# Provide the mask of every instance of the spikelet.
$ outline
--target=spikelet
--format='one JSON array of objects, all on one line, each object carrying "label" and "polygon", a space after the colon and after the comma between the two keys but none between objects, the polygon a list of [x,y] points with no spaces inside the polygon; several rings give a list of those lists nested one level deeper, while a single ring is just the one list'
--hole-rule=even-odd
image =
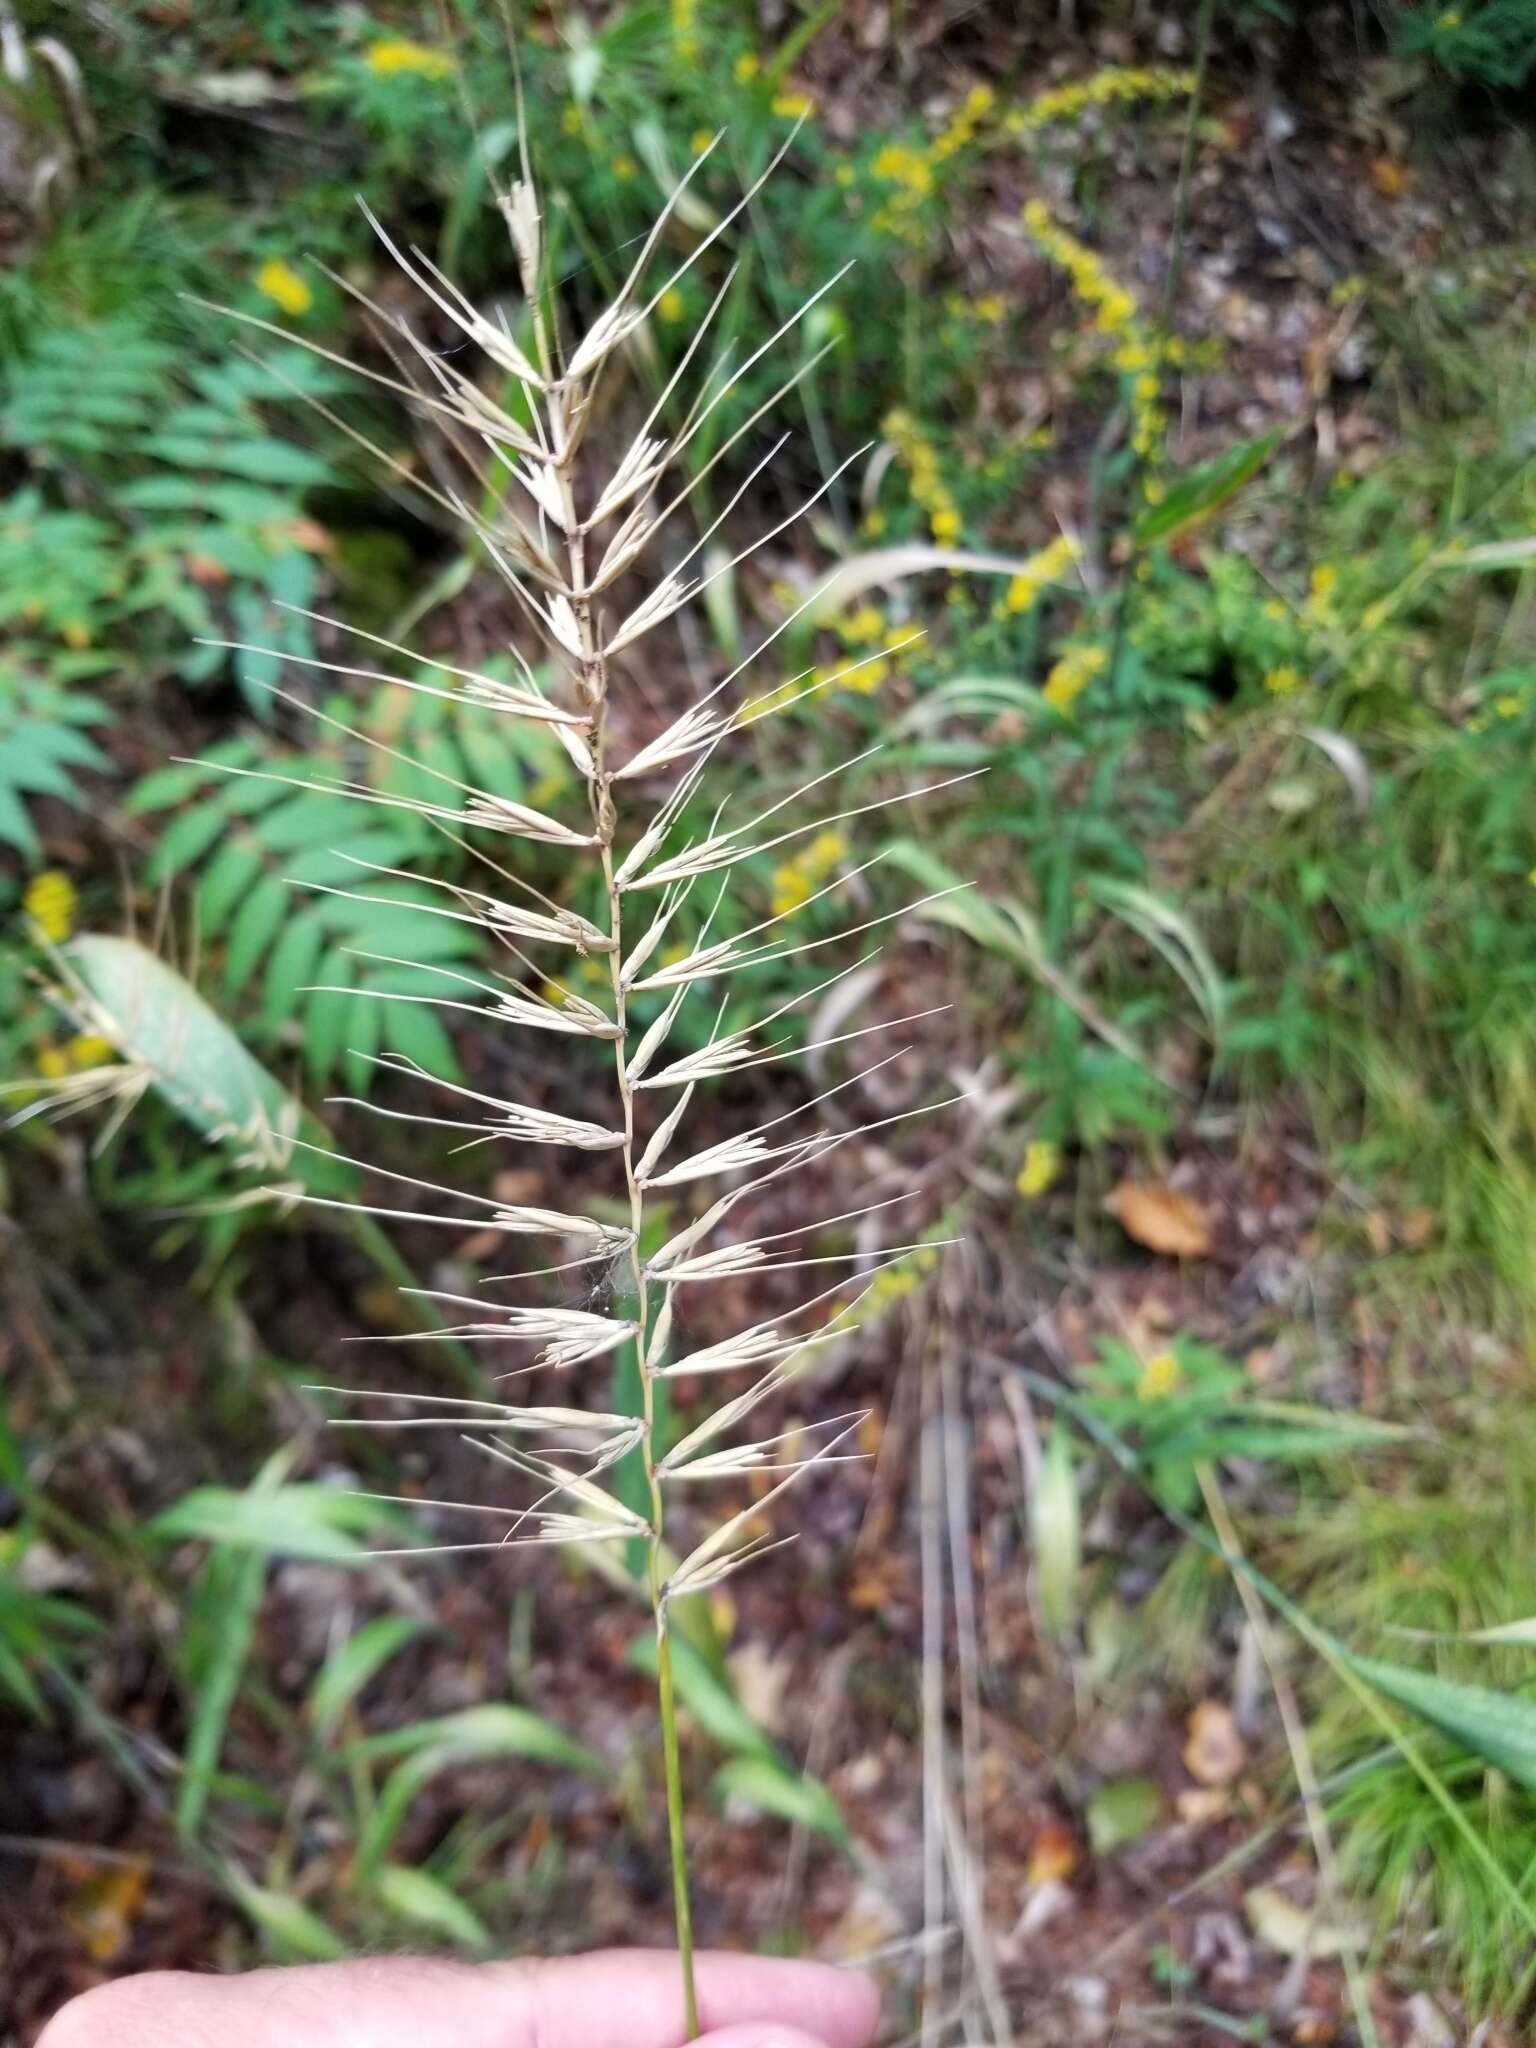
[{"label": "spikelet", "polygon": [[[488,319],[422,254],[399,249],[375,221],[381,244],[451,332],[445,356],[400,315],[375,312],[401,373],[364,372],[412,401],[459,454],[488,468],[497,490],[425,487],[465,525],[503,576],[531,634],[516,686],[439,660],[424,671],[406,649],[360,634],[415,671],[313,660],[311,667],[453,698],[550,727],[587,788],[589,826],[580,830],[525,803],[439,775],[409,806],[450,831],[551,846],[595,872],[602,910],[591,919],[537,895],[496,862],[489,887],[403,877],[432,892],[436,913],[481,927],[502,967],[477,974],[426,964],[427,992],[378,994],[592,1042],[592,1054],[611,1063],[611,1111],[579,1119],[483,1091],[387,1055],[409,1107],[358,1106],[495,1145],[571,1148],[611,1162],[622,1222],[508,1202],[395,1173],[384,1177],[419,1192],[371,1213],[481,1226],[550,1243],[553,1274],[586,1264],[613,1268],[591,1307],[504,1306],[476,1297],[432,1295],[466,1317],[446,1335],[511,1350],[508,1382],[540,1369],[567,1374],[574,1405],[555,1407],[327,1389],[352,1418],[383,1429],[451,1429],[477,1447],[512,1502],[435,1503],[506,1524],[442,1549],[494,1549],[513,1542],[643,1543],[657,1638],[679,1936],[692,2013],[691,1952],[669,1646],[671,1603],[719,1584],[765,1547],[759,1515],[842,1449],[858,1418],[839,1417],[794,1444],[781,1435],[736,1442],[741,1427],[796,1375],[802,1354],[846,1334],[871,1255],[822,1251],[824,1230],[872,1215],[881,1203],[760,1236],[732,1234],[741,1204],[862,1134],[814,1121],[825,1097],[734,1136],[689,1142],[685,1129],[698,1084],[791,1055],[781,1021],[843,977],[835,975],[750,1023],[722,1032],[724,1004],[704,1045],[668,1051],[681,1009],[744,971],[834,942],[793,936],[798,907],[712,940],[713,916],[742,862],[857,812],[809,802],[835,768],[753,813],[679,841],[679,827],[716,751],[737,731],[808,693],[744,680],[793,617],[655,737],[622,755],[609,711],[624,682],[622,657],[696,598],[714,573],[693,570],[714,526],[642,583],[638,574],[704,477],[810,365],[803,365],[667,499],[663,483],[725,396],[823,295],[820,291],[741,364],[715,363],[676,428],[674,398],[727,294],[728,277],[666,386],[625,447],[598,450],[597,391],[650,311],[750,203],[750,190],[670,276],[656,260],[680,184],[611,305],[576,338],[562,333],[546,272],[540,209],[527,172],[501,200],[525,297],[521,321]],[[690,1354],[671,1355],[678,1290],[769,1267],[825,1269],[801,1309],[755,1322]],[[668,1518],[673,1487],[775,1473],[765,1500],[720,1517],[684,1551]],[[698,1425],[664,1454],[652,1431],[657,1384],[685,1371],[721,1393]],[[581,1405],[582,1369],[633,1344],[644,1412],[630,1418]],[[720,1188],[658,1248],[647,1231],[647,1194],[717,1182]],[[696,882],[708,877],[714,906],[684,951],[663,945]],[[600,1477],[634,1451],[645,1474],[645,1507],[624,1505]],[[496,404],[472,373],[472,351],[521,389],[517,417]],[[600,995],[562,979],[559,954],[591,961],[607,982]],[[661,1012],[642,1029],[630,1004],[647,991],[666,996]],[[832,906],[864,870],[853,869],[809,898]],[[934,1013],[923,1011],[822,1041],[842,1044]],[[359,803],[393,801],[362,780],[334,785]],[[719,517],[741,505],[776,446]],[[839,937],[890,921],[866,915]],[[905,1249],[890,1245],[872,1259],[877,1269]]]}]

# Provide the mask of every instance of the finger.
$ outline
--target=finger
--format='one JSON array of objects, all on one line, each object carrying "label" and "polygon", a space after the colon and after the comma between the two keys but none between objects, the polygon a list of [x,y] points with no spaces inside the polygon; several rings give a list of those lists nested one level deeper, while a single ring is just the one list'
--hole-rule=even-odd
[{"label": "finger", "polygon": [[[683,2048],[687,2033],[678,1959],[668,1952],[610,1951],[582,1957],[473,1966],[420,1959],[374,1959],[212,1978],[169,1972],[120,1980],[71,2003],[48,2027],[38,2048],[231,2048],[294,2048],[294,2043],[323,2038],[329,2048],[611,2048]],[[819,1964],[715,1953],[697,1958],[700,2032],[727,2036],[727,2048],[799,2048],[807,2037],[820,2048],[864,2048],[878,2019],[878,1997],[869,1979]]]}]

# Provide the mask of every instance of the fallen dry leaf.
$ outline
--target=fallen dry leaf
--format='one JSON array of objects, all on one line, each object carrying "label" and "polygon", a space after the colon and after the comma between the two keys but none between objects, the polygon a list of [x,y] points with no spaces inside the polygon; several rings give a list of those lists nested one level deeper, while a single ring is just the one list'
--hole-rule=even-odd
[{"label": "fallen dry leaf", "polygon": [[144,1897],[149,1871],[147,1862],[129,1860],[89,1879],[76,1893],[68,1906],[68,1918],[91,1959],[102,1964],[116,1961],[127,1946]]},{"label": "fallen dry leaf", "polygon": [[1132,1240],[1155,1253],[1182,1258],[1197,1258],[1209,1254],[1212,1240],[1209,1220],[1203,1208],[1194,1199],[1160,1181],[1139,1183],[1128,1180],[1120,1182],[1106,1198],[1105,1207]]},{"label": "fallen dry leaf", "polygon": [[1201,1785],[1219,1788],[1231,1783],[1241,1772],[1247,1760],[1247,1751],[1230,1708],[1217,1701],[1205,1701],[1195,1707],[1188,1719],[1189,1736],[1182,1753],[1184,1766]]},{"label": "fallen dry leaf", "polygon": [[1194,1828],[1206,1826],[1225,1818],[1230,1810],[1231,1800],[1226,1791],[1215,1787],[1185,1788],[1177,1795],[1176,1808],[1179,1819],[1184,1825]]},{"label": "fallen dry leaf", "polygon": [[1059,1821],[1048,1820],[1040,1828],[1033,1841],[1027,1872],[1028,1883],[1032,1886],[1061,1882],[1072,1874],[1079,1860],[1079,1848],[1073,1833]]},{"label": "fallen dry leaf", "polygon": [[1372,184],[1381,195],[1390,199],[1395,199],[1401,196],[1408,182],[1408,173],[1405,166],[1397,159],[1387,156],[1377,156],[1371,160],[1369,168]]},{"label": "fallen dry leaf", "polygon": [[1287,1958],[1306,1953],[1314,1960],[1325,1960],[1349,1949],[1364,1947],[1367,1936],[1362,1928],[1342,1918],[1321,1922],[1313,1911],[1298,1904],[1276,1887],[1260,1886],[1244,1894],[1244,1911],[1256,1937],[1266,1946]]}]

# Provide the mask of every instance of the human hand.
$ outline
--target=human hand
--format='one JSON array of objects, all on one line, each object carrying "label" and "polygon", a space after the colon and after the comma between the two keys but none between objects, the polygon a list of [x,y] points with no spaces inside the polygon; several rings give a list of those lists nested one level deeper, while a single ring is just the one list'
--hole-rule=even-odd
[{"label": "human hand", "polygon": [[[682,2048],[687,2038],[678,1960],[666,1952],[610,1950],[579,1957],[473,1965],[411,1958],[373,1959],[219,1977],[167,1971],[114,1980],[71,2000],[47,2026],[36,2048]],[[870,1979],[825,1965],[717,1952],[696,1959],[700,2029],[696,2048],[865,2048],[878,2020],[878,1995]]]}]

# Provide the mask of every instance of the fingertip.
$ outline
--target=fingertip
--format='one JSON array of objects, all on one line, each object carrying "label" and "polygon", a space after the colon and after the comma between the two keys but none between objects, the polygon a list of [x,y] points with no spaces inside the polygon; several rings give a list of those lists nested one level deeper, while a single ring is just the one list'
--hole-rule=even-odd
[{"label": "fingertip", "polygon": [[772,2021],[744,2022],[699,2036],[691,2048],[828,2048],[828,2044],[818,2036],[796,2027]]},{"label": "fingertip", "polygon": [[839,2037],[839,2048],[861,2048],[874,2037],[880,2019],[883,1995],[873,1974],[857,1969],[838,1969],[831,1972],[841,1987],[838,1996],[844,2000],[846,2013],[845,2030]]}]

